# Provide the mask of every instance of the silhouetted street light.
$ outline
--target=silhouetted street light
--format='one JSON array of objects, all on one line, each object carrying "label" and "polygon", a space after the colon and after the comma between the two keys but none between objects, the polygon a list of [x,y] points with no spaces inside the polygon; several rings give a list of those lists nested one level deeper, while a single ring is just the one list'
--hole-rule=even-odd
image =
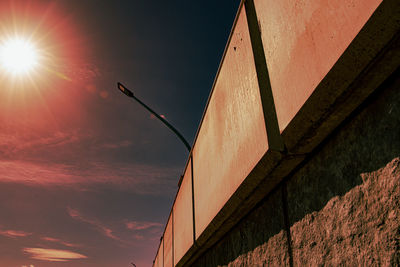
[{"label": "silhouetted street light", "polygon": [[150,112],[160,120],[170,129],[175,133],[184,144],[190,153],[191,147],[184,137],[180,134],[178,130],[176,129],[162,117],[159,115],[149,107],[136,97],[134,95],[131,91],[119,82],[117,84],[119,90],[129,97],[133,98],[134,99],[138,102]]}]

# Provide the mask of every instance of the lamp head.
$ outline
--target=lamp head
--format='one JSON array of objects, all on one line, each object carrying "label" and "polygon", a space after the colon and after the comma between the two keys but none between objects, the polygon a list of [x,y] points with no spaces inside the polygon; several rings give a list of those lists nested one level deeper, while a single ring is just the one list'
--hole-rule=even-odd
[{"label": "lamp head", "polygon": [[129,97],[133,97],[133,93],[127,88],[119,82],[117,84],[119,90],[123,93]]}]

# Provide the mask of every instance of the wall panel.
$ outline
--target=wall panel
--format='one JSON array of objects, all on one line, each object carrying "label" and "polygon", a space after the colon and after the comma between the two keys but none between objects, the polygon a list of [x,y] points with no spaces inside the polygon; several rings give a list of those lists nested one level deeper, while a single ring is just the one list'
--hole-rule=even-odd
[{"label": "wall panel", "polygon": [[215,216],[258,162],[268,149],[267,138],[261,101],[246,17],[245,9],[242,8],[235,27],[212,92],[193,151],[194,187],[196,231],[196,238],[200,235]]}]

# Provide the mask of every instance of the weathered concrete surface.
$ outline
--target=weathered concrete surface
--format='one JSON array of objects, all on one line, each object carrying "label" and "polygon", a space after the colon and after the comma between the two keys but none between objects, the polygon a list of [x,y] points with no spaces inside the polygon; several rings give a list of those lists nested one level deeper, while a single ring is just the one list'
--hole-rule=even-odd
[{"label": "weathered concrete surface", "polygon": [[157,254],[155,258],[153,266],[156,267],[163,267],[163,240],[161,239]]},{"label": "weathered concrete surface", "polygon": [[334,196],[321,211],[308,214],[301,220],[291,227],[294,266],[320,266],[324,265],[333,266],[400,266],[400,158],[396,158],[385,167],[374,172],[361,174],[363,183],[352,189],[343,196]]},{"label": "weathered concrete surface", "polygon": [[[197,259],[193,266],[289,266],[291,261],[294,266],[369,266],[398,266],[400,262],[400,184],[400,104],[400,76],[396,72],[357,110],[307,159],[303,166],[297,169],[284,183],[287,189],[287,198],[281,195],[281,185],[245,217],[217,243]],[[288,247],[286,228],[290,228],[290,247]],[[284,223],[284,206],[287,206],[287,221]]]},{"label": "weathered concrete surface", "polygon": [[[196,238],[199,238],[210,223],[248,175],[254,168],[268,149],[268,145],[263,112],[248,27],[244,7],[240,12],[215,83],[210,99],[203,118],[193,150],[194,193],[195,203]],[[203,235],[202,240],[210,237]]]},{"label": "weathered concrete surface", "polygon": [[[309,153],[321,142],[359,105],[390,75],[396,70],[400,63],[400,52],[398,48],[400,44],[400,6],[397,0],[383,1],[351,42],[346,44],[344,51],[316,87],[304,88],[302,82],[297,83],[297,79],[303,79],[306,84],[317,76],[307,76],[308,72],[312,72],[316,68],[313,64],[325,64],[331,54],[331,43],[324,46],[316,41],[315,56],[305,46],[303,52],[298,51],[298,56],[294,55],[293,61],[300,60],[306,65],[293,71],[298,73],[294,76],[281,76],[291,84],[289,87],[276,88],[272,85],[274,93],[282,94],[282,99],[274,98],[279,118],[279,110],[286,110],[294,115],[288,124],[280,122],[280,128],[286,147],[290,153],[300,154]],[[350,1],[343,0],[329,3],[334,4],[354,2],[355,6],[359,5],[360,11],[353,10],[352,4],[340,6],[337,10],[333,10],[331,4],[324,7],[325,11],[319,10],[316,14],[317,18],[311,18],[309,23],[313,24],[310,30],[316,30],[311,36],[299,37],[299,41],[303,38],[311,42],[310,48],[314,38],[321,39],[315,35],[321,29],[321,38],[328,38],[325,34],[331,32],[334,36],[332,44],[339,40],[338,47],[344,47],[340,35],[348,32],[339,30],[334,33],[332,28],[338,27],[351,17],[356,16],[355,21],[360,24],[359,19],[365,15],[357,16],[358,12],[369,10],[373,1]],[[325,17],[326,21],[320,21],[320,25],[314,24],[323,17],[319,16],[325,12],[351,12],[349,14],[330,19],[330,15]],[[295,107],[300,104],[299,99],[303,99],[302,91],[312,90],[299,111]],[[326,24],[330,25],[325,33],[320,27]],[[354,25],[353,22],[348,22],[343,25]],[[332,49],[332,56],[338,52]],[[311,2],[327,2],[325,1],[307,1]],[[273,84],[273,77],[271,73],[271,81]],[[296,64],[287,67],[293,68]],[[268,58],[266,63],[270,64]],[[274,72],[270,67],[270,72]],[[302,94],[299,98],[297,94]],[[297,93],[292,92],[294,89]]]},{"label": "weathered concrete surface", "polygon": [[[399,114],[398,110],[399,96],[393,93],[399,86],[388,90],[392,96],[383,101],[376,101],[377,109],[368,107],[367,115],[359,115],[347,126],[334,131],[390,75],[397,69],[400,61],[400,19],[400,6],[396,0],[383,1],[365,24],[365,14],[373,12],[373,5],[381,1],[354,1],[340,0],[346,3],[352,2],[366,12],[359,16],[354,8],[348,5],[339,9],[334,19],[339,19],[339,14],[350,12],[344,21],[355,19],[358,26],[365,25],[358,34],[354,32],[354,25],[344,31],[346,38],[342,38],[340,31],[335,32],[335,53],[331,54],[319,47],[322,41],[330,44],[323,33],[316,51],[310,52],[307,45],[302,46],[304,54],[298,51],[298,60],[315,60],[318,66],[299,68],[294,78],[314,79],[317,87],[306,88],[306,92],[300,90],[304,84],[293,84],[299,91],[292,94],[285,88],[279,93],[288,94],[287,101],[295,100],[289,110],[294,116],[281,132],[286,147],[284,151],[273,149],[266,141],[271,135],[266,134],[264,122],[268,124],[261,108],[257,88],[261,69],[257,68],[258,74],[254,74],[254,61],[251,57],[254,39],[246,27],[246,12],[240,11],[213,89],[192,153],[194,160],[194,192],[196,243],[176,262],[173,238],[172,242],[165,237],[165,266],[170,266],[172,261],[179,266],[190,266],[208,250],[215,248],[214,244],[225,235],[231,235],[230,230],[266,195],[306,159],[307,164],[300,168],[288,183],[289,213],[284,217],[291,223],[299,222],[309,214],[320,211],[332,197],[343,195],[362,183],[360,174],[377,170],[399,155]],[[270,241],[265,240],[263,244],[236,255],[224,264],[262,264],[253,259],[257,250],[265,251],[263,246]],[[318,4],[316,17],[304,22],[310,26],[311,36],[322,29],[319,24],[328,10],[322,10]],[[336,27],[345,27],[348,23],[337,25],[333,19],[325,22],[330,31]],[[261,25],[261,31],[266,29],[257,20],[250,32],[257,33]],[[299,36],[309,43],[315,41],[306,36]],[[307,98],[304,103],[297,102],[299,96]],[[307,4],[323,3],[323,0],[314,0]],[[343,40],[351,40],[346,49]],[[340,57],[333,64],[331,56]],[[316,70],[318,75],[307,75]],[[292,79],[291,75],[285,75],[285,79]],[[186,239],[182,247],[189,246]],[[279,6],[286,1],[273,3]],[[354,40],[348,36],[357,34]],[[314,57],[303,57],[308,53]],[[207,264],[216,260],[205,260]],[[331,13],[324,18],[332,18]],[[324,68],[332,64],[331,69]],[[176,235],[178,240],[183,235]],[[393,86],[386,83],[385,87]]]},{"label": "weathered concrete surface", "polygon": [[174,251],[173,251],[175,263],[179,262],[183,256],[189,249],[193,245],[194,239],[193,230],[193,220],[192,197],[192,180],[191,159],[188,163],[183,177],[182,182],[179,188],[173,208],[173,221],[174,243]]},{"label": "weathered concrete surface", "polygon": [[259,21],[266,59],[268,66],[280,129],[283,131],[317,86],[329,71],[370,17],[382,0],[339,0],[333,1],[325,0],[294,1],[290,0],[254,0]]},{"label": "weathered concrete surface", "polygon": [[191,266],[199,267],[204,266],[288,266],[289,262],[289,256],[287,246],[287,238],[284,226],[284,222],[281,190],[277,190],[268,197],[236,226],[230,233],[223,238],[213,247],[209,250],[195,263]]},{"label": "weathered concrete surface", "polygon": [[311,158],[307,163],[294,174],[287,183],[288,197],[288,209],[293,249],[293,261],[296,266],[311,265],[373,265],[398,266],[400,249],[400,222],[399,218],[400,196],[400,173],[399,168],[400,140],[400,80],[396,72],[389,80],[382,85],[378,92],[370,97],[369,102],[355,117],[345,123]]},{"label": "weathered concrete surface", "polygon": [[173,259],[173,216],[172,212],[167,223],[163,237],[163,246],[164,244],[163,251],[163,266],[166,267],[172,267],[174,266]]}]

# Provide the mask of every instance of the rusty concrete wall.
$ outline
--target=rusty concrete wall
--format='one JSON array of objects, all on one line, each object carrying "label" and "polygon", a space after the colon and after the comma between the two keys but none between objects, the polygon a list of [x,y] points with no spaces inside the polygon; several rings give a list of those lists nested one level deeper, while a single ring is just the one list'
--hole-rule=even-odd
[{"label": "rusty concrete wall", "polygon": [[398,71],[357,111],[331,135],[329,139],[310,156],[303,165],[282,183],[217,243],[199,258],[193,266],[325,266],[399,266],[400,262],[400,171],[400,75]]},{"label": "rusty concrete wall", "polygon": [[248,29],[245,10],[241,9],[238,19],[229,44],[209,102],[193,149],[194,167],[194,185],[196,232],[196,238],[198,238],[248,175],[268,149],[267,138],[256,72]]},{"label": "rusty concrete wall", "polygon": [[[371,94],[377,94],[377,89],[400,65],[400,3],[396,0],[342,0],[333,2],[325,0],[299,1],[244,0],[241,4],[200,126],[153,266],[232,265],[236,266],[266,264],[303,265],[319,243],[326,247],[336,240],[345,240],[348,236],[333,237],[317,231],[337,233],[349,230],[353,242],[368,242],[355,239],[352,230],[363,231],[368,237],[372,228],[344,230],[343,222],[328,230],[318,225],[307,228],[317,217],[319,222],[334,223],[330,214],[341,214],[343,206],[349,205],[346,201],[352,198],[350,192],[365,192],[375,188],[357,189],[360,172],[377,171],[381,166],[372,165],[376,160],[384,165],[400,155],[388,145],[398,142],[382,143],[383,150],[379,148],[376,138],[387,139],[398,133],[398,121],[389,115],[376,115],[384,117],[357,115],[362,121],[353,120],[354,127],[343,130],[341,124],[364,105]],[[374,127],[366,117],[375,118],[377,126],[382,120],[395,125],[381,135],[374,131],[367,147],[361,135],[369,136],[369,130]],[[333,264],[340,254],[337,248],[331,248],[331,254],[324,251],[314,263],[318,264],[326,262]],[[352,134],[352,142],[333,140],[331,134],[341,128],[345,135]],[[307,229],[312,229],[319,240],[305,245]],[[346,214],[370,204],[367,199],[358,196],[359,204],[354,201],[350,205],[361,205]],[[347,193],[351,196],[336,200],[324,211],[324,206],[329,199]],[[325,157],[318,151],[328,143],[334,144]],[[376,255],[382,249],[376,244],[377,249],[364,252]],[[381,107],[383,102],[396,99],[397,95],[375,104]],[[345,222],[357,225],[361,220],[354,219]],[[380,153],[370,155],[371,147]],[[350,155],[343,152],[347,148],[352,149]],[[357,158],[356,152],[362,153],[363,157]],[[364,218],[371,220],[380,214]],[[262,217],[261,212],[271,215]],[[314,203],[320,203],[317,210]],[[351,175],[344,174],[347,169]],[[388,262],[386,258],[379,261]],[[299,181],[308,180],[303,184]]]},{"label": "rusty concrete wall", "polygon": [[191,160],[189,159],[188,165],[185,172],[178,192],[176,198],[175,203],[173,207],[173,213],[174,251],[174,262],[178,262],[194,243],[193,221],[192,196],[192,181]]},{"label": "rusty concrete wall", "polygon": [[173,258],[173,214],[172,212],[167,223],[163,237],[163,266],[166,267],[174,267]]},{"label": "rusty concrete wall", "polygon": [[160,245],[158,249],[157,254],[154,261],[153,266],[156,267],[163,267],[163,242],[161,239]]},{"label": "rusty concrete wall", "polygon": [[253,0],[259,21],[264,49],[280,128],[282,132],[313,92],[371,16],[382,0],[342,0],[338,1],[322,0],[299,1],[287,0]]}]

